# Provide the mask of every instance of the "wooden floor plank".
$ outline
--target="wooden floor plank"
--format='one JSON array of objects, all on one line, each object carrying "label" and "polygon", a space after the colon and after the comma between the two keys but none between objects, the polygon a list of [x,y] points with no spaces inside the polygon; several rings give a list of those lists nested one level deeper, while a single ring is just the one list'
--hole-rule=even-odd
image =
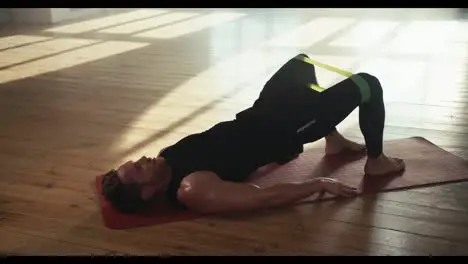
[{"label": "wooden floor plank", "polygon": [[0,244],[0,251],[2,255],[23,256],[81,256],[104,255],[114,255],[114,253],[109,251],[99,249],[82,245],[75,244],[64,241],[55,240],[8,231],[0,229],[0,233],[2,237]]}]

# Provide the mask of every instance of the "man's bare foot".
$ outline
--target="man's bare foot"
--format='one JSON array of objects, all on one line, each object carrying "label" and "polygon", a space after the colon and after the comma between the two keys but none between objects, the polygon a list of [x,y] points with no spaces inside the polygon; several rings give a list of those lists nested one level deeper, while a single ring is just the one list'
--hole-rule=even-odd
[{"label": "man's bare foot", "polygon": [[335,155],[344,152],[348,151],[355,152],[359,152],[364,151],[366,147],[363,145],[352,141],[347,139],[337,132],[333,132],[325,138],[326,140],[326,145],[325,149],[326,155]]},{"label": "man's bare foot", "polygon": [[390,174],[390,173],[394,173],[402,171],[405,169],[405,164],[403,160],[401,159],[388,157],[383,154],[376,158],[368,158],[367,162],[366,162],[364,170],[366,174],[374,176]]}]

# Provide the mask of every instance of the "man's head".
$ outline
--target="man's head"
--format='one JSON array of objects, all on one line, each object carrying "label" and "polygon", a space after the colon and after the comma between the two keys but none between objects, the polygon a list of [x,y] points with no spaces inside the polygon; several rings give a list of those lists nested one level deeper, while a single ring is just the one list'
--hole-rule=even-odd
[{"label": "man's head", "polygon": [[143,210],[149,205],[153,203],[164,191],[170,179],[170,168],[162,157],[154,158],[141,157],[137,162],[129,161],[120,166],[117,170],[111,170],[103,177],[102,184],[102,192],[106,199],[110,201],[114,208],[125,213],[136,213]]}]

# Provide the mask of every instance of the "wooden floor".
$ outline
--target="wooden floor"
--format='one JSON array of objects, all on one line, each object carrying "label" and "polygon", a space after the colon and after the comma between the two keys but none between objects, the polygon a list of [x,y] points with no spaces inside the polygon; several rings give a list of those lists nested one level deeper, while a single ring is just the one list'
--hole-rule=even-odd
[{"label": "wooden floor", "polygon": [[[123,231],[108,230],[102,225],[92,184],[96,175],[142,154],[156,155],[160,148],[184,136],[207,128],[216,122],[228,119],[254,101],[266,79],[286,60],[300,52],[305,52],[313,58],[354,72],[367,71],[379,77],[383,83],[387,108],[385,139],[422,136],[457,155],[468,159],[468,91],[467,66],[468,24],[458,10],[444,9],[380,9],[306,9],[166,10],[165,9],[110,11],[106,16],[45,28],[2,26],[0,42],[0,205],[0,252],[10,254],[88,254],[268,255],[468,255],[468,182],[394,192],[359,198],[348,202],[327,202],[297,206],[249,215],[209,218]],[[356,114],[352,114],[339,128],[348,137],[361,140]],[[325,87],[340,80],[339,76],[319,69],[319,83]]]}]

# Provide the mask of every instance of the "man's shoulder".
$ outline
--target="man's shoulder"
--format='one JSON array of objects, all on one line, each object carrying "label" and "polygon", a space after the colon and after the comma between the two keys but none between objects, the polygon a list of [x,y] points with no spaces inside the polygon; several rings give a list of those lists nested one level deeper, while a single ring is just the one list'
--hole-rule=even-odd
[{"label": "man's shoulder", "polygon": [[211,181],[215,179],[217,180],[221,180],[215,172],[211,171],[198,171],[196,170],[191,172],[183,171],[175,171],[172,176],[171,180],[166,190],[166,194],[168,199],[170,203],[177,207],[185,208],[185,206],[179,199],[178,195],[179,191],[182,187],[184,180],[185,182],[189,181],[193,184],[198,184],[204,182]]}]

